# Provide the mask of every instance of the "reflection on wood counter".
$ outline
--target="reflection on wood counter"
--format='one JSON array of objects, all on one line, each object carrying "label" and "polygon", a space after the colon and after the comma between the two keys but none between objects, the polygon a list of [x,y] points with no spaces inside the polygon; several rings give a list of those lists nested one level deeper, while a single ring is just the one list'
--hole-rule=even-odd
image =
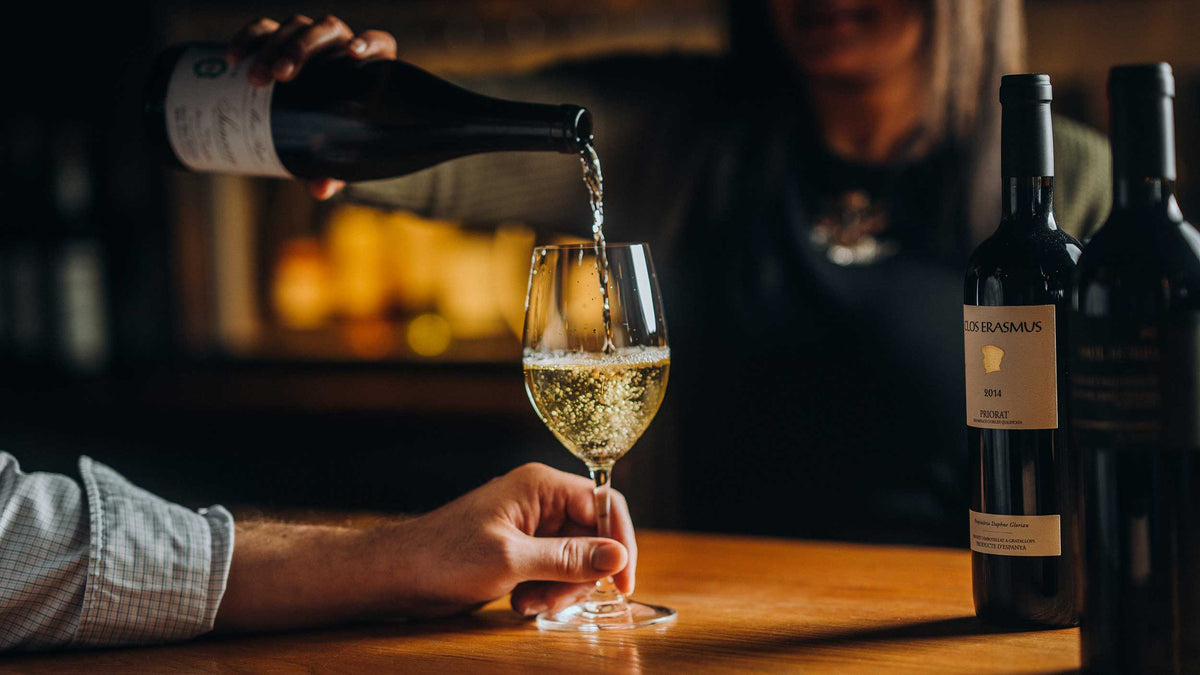
[{"label": "reflection on wood counter", "polygon": [[677,608],[678,622],[655,628],[594,634],[542,633],[507,608],[507,600],[497,601],[472,616],[432,622],[365,625],[284,634],[222,637],[181,645],[75,653],[0,657],[0,671],[29,673],[120,670],[132,672],[530,672],[534,669],[576,672],[749,672],[807,670],[934,672],[1055,672],[1079,668],[1078,629],[1025,632],[991,628],[976,621],[972,609],[969,552],[956,550],[809,542],[647,531],[641,534],[637,598]]}]

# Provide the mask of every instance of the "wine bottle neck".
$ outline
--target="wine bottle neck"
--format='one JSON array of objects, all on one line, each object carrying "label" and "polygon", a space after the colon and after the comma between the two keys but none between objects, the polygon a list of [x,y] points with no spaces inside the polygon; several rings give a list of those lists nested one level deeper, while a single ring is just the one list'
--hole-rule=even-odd
[{"label": "wine bottle neck", "polygon": [[1002,214],[1005,222],[1052,229],[1057,229],[1053,216],[1054,176],[1032,176],[1021,178],[1006,178],[1004,182],[1004,190],[1002,202]]},{"label": "wine bottle neck", "polygon": [[1032,227],[1055,227],[1053,216],[1054,160],[1050,106],[1051,96],[1049,78],[1043,74],[1009,76],[1003,78],[1001,87],[1002,125],[1001,167],[1003,182],[1002,217],[1010,224],[1026,224]]},{"label": "wine bottle neck", "polygon": [[1178,211],[1175,198],[1176,163],[1174,141],[1174,79],[1170,67],[1165,63],[1118,66],[1110,71],[1108,87],[1110,104],[1110,137],[1113,160],[1113,197],[1114,211],[1129,211],[1174,213]]},{"label": "wine bottle neck", "polygon": [[1127,176],[1114,176],[1113,187],[1113,203],[1116,210],[1157,211],[1170,208],[1175,201],[1175,181],[1164,177],[1153,177],[1135,178]]},{"label": "wine bottle neck", "polygon": [[479,118],[468,125],[474,127],[481,136],[488,136],[500,149],[521,150],[543,150],[571,154],[579,154],[585,145],[591,142],[593,134],[591,114],[584,108],[572,105],[555,105],[515,102],[492,99],[493,104],[479,111]]},{"label": "wine bottle neck", "polygon": [[1127,178],[1158,177],[1173,181],[1176,177],[1176,166],[1174,140],[1173,98],[1159,93],[1128,92],[1119,90],[1113,93],[1110,108],[1114,179]]},{"label": "wine bottle neck", "polygon": [[1054,220],[1054,135],[1050,123],[1050,77],[1040,73],[1004,75],[1000,82],[1001,124],[1000,165],[1004,188],[1001,204],[1004,228],[1056,228]]},{"label": "wine bottle neck", "polygon": [[544,151],[577,154],[592,140],[591,114],[585,109],[577,106],[524,103],[479,97],[472,105],[470,114],[446,123],[431,134],[442,147],[449,149],[460,145],[476,151]]},{"label": "wine bottle neck", "polygon": [[1002,177],[1007,180],[1054,176],[1054,159],[1050,110],[1049,102],[1032,102],[1020,101],[1005,104],[1002,113],[1002,142],[1001,153]]},{"label": "wine bottle neck", "polygon": [[584,108],[574,105],[559,105],[514,101],[491,97],[461,88],[403,61],[387,61],[378,66],[391,86],[384,104],[406,112],[397,121],[403,126],[410,125],[414,104],[430,118],[422,121],[438,131],[437,142],[443,143],[442,135],[454,141],[479,144],[479,150],[520,150],[551,151],[576,154],[593,139],[592,115]]}]

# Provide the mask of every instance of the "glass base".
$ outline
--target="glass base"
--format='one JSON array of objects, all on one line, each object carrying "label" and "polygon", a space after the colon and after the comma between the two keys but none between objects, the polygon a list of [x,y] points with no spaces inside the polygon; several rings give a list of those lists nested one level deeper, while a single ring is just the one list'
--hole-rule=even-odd
[{"label": "glass base", "polygon": [[677,617],[676,611],[670,608],[623,600],[617,603],[599,604],[588,601],[582,602],[555,613],[543,612],[537,616],[537,625],[541,630],[573,631],[590,631],[630,629],[673,621]]}]

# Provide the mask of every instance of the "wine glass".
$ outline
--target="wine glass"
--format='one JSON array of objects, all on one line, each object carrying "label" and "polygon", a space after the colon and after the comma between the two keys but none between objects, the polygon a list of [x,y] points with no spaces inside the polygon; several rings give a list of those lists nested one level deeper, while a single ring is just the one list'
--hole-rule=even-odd
[{"label": "wine glass", "polygon": [[[628,451],[650,423],[662,402],[668,377],[670,357],[661,299],[647,244],[609,244],[602,248],[591,243],[540,247],[534,250],[525,313],[523,362],[527,394],[541,419],[568,450],[585,462],[594,481],[598,537],[611,537],[609,488],[613,463]],[[536,619],[542,629],[588,631],[639,627],[671,620],[677,615],[673,609],[627,601],[609,577],[598,581],[588,598],[559,612],[543,612]]]}]

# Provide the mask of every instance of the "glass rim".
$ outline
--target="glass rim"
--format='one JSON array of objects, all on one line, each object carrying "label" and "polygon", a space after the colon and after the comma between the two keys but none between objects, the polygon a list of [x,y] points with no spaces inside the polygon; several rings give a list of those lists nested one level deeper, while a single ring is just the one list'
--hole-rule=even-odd
[{"label": "glass rim", "polygon": [[[552,244],[535,246],[533,251],[551,251],[562,250],[566,251],[581,250],[594,250],[596,246],[595,242],[588,242],[584,243]],[[640,247],[649,248],[648,242],[617,242],[604,244],[606,249],[627,249],[635,247]]]}]

